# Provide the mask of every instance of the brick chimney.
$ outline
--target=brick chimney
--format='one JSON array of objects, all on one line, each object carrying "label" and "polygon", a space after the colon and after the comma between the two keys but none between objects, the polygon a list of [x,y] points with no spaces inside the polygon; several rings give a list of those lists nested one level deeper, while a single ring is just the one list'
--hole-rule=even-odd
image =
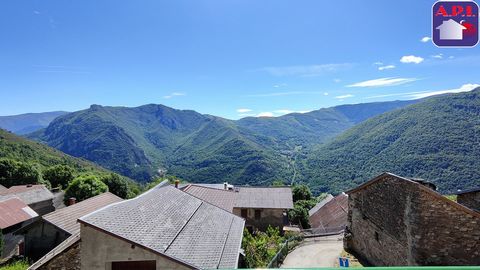
[{"label": "brick chimney", "polygon": [[175,188],[179,188],[179,186],[180,180],[176,179],[175,182]]},{"label": "brick chimney", "polygon": [[74,205],[76,202],[76,198],[72,197],[68,199],[68,206]]},{"label": "brick chimney", "polygon": [[224,190],[228,190],[228,182],[224,182]]}]

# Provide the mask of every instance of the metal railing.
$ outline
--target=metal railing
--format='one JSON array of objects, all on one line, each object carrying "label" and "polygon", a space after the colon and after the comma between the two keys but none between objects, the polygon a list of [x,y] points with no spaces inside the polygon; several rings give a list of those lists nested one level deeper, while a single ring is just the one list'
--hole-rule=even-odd
[{"label": "metal railing", "polygon": [[288,254],[290,250],[297,246],[303,239],[304,237],[303,235],[299,235],[297,236],[293,236],[288,239],[281,245],[279,250],[271,260],[267,266],[267,268],[279,268],[279,267],[283,262],[283,261]]}]

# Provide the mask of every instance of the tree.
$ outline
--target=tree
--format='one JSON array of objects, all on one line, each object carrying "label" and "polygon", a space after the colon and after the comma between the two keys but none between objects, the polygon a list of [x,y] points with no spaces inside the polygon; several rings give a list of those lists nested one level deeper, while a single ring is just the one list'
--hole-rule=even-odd
[{"label": "tree", "polygon": [[74,169],[69,166],[65,165],[57,165],[50,167],[43,171],[43,178],[47,180],[51,183],[52,187],[58,187],[60,186],[63,190],[64,189],[68,186],[69,182],[73,180],[74,178],[74,173],[75,173]]},{"label": "tree", "polygon": [[276,187],[281,187],[286,186],[284,182],[285,181],[280,180],[276,180],[272,182],[271,186]]},{"label": "tree", "polygon": [[77,199],[77,201],[81,201],[108,191],[108,186],[101,181],[97,176],[93,175],[81,175],[72,180],[68,186],[65,192],[65,202],[67,202],[69,198],[73,197]]},{"label": "tree", "polygon": [[294,208],[289,210],[288,212],[289,218],[289,220],[296,224],[301,225],[301,227],[305,229],[310,228],[309,220],[308,218],[309,216],[307,208],[300,204],[295,203]]},{"label": "tree", "polygon": [[247,268],[265,268],[268,264],[273,258],[278,251],[285,239],[280,236],[280,232],[278,228],[269,226],[265,232],[256,231],[254,234],[249,233],[245,228],[244,232],[244,236],[242,240],[242,247],[245,252],[245,261]]},{"label": "tree", "polygon": [[10,159],[2,158],[0,161],[0,184],[9,187],[14,185],[35,184],[40,183],[44,183],[48,185],[48,182],[44,182],[42,178],[41,174],[36,165],[31,164],[17,161]]},{"label": "tree", "polygon": [[312,198],[312,194],[309,187],[307,185],[303,184],[299,185],[297,185],[293,186],[292,190],[293,200],[295,202],[301,200],[309,200]]},{"label": "tree", "polygon": [[129,195],[129,186],[126,180],[121,176],[115,173],[111,173],[107,175],[106,175],[101,178],[101,181],[107,185],[110,192],[124,199],[125,199],[130,196]]}]

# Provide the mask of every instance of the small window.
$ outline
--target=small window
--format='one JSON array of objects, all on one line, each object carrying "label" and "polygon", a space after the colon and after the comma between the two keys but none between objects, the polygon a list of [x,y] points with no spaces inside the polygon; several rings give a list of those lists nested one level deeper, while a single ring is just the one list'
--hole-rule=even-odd
[{"label": "small window", "polygon": [[256,211],[255,209],[255,218],[256,220],[261,219],[261,210],[257,209]]},{"label": "small window", "polygon": [[243,218],[247,218],[248,214],[248,209],[241,209],[241,215]]},{"label": "small window", "polygon": [[375,236],[374,234],[375,238],[376,239],[374,240],[379,241],[379,236],[378,232],[375,232]]}]

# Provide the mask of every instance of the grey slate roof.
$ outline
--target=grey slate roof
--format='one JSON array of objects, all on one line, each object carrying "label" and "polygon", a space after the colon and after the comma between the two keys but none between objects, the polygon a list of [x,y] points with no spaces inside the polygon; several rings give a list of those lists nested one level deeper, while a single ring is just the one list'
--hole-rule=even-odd
[{"label": "grey slate roof", "polygon": [[309,210],[309,216],[311,216],[317,212],[317,211],[334,198],[333,195],[329,194],[327,194],[326,198],[325,198],[314,206],[313,208]]},{"label": "grey slate roof", "polygon": [[292,192],[290,187],[239,187],[238,189],[237,196],[234,207],[242,208],[246,208],[283,209],[293,209],[293,199]]},{"label": "grey slate roof", "polygon": [[221,268],[237,268],[238,258],[243,232],[244,220],[226,211],[201,200],[187,193],[168,185],[166,181],[147,192],[133,199],[113,204],[80,218],[80,222],[135,243],[153,251],[189,265],[196,268],[206,269]]},{"label": "grey slate roof", "polygon": [[90,198],[75,204],[55,211],[50,213],[43,216],[43,219],[66,232],[70,233],[71,235],[80,232],[80,225],[77,221],[79,218],[85,215],[110,204],[121,201],[123,200],[121,198],[109,192],[107,192]]},{"label": "grey slate roof", "polygon": [[189,185],[182,190],[194,196],[223,209],[232,213],[237,193],[233,191],[226,190],[207,187],[196,185]]},{"label": "grey slate roof", "polygon": [[20,199],[28,205],[44,201],[51,200],[55,197],[44,185],[22,185],[20,186],[12,186],[7,190],[0,193],[0,201],[9,198],[16,197]]}]

